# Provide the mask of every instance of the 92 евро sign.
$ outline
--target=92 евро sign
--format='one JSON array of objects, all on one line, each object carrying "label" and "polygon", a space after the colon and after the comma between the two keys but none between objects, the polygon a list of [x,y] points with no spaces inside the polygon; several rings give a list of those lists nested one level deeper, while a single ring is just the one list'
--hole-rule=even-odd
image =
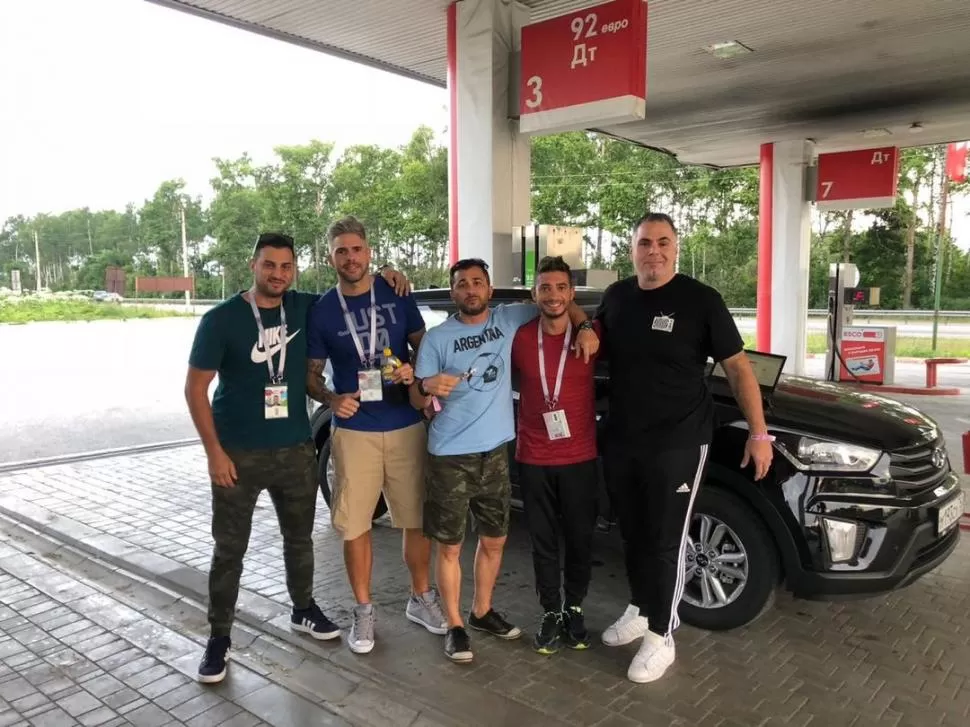
[{"label": "92 \u0435\u0432\u0440\u043e sign", "polygon": [[521,37],[521,74],[519,92],[520,131],[525,132],[556,132],[640,120],[645,116],[647,37],[647,3],[643,0],[614,0],[610,2],[524,26]]},{"label": "92 \u0435\u0432\u0440\u043e sign", "polygon": [[819,208],[829,210],[868,209],[894,206],[898,189],[899,158],[898,147],[886,147],[819,155],[817,170],[816,203]]}]

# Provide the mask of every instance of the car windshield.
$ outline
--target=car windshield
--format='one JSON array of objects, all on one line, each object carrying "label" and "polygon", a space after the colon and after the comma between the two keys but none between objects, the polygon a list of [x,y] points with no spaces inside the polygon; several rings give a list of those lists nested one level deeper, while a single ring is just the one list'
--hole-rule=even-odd
[{"label": "car windshield", "polygon": [[424,320],[426,331],[444,322],[448,318],[450,314],[448,310],[438,308],[434,309],[427,305],[420,305],[419,310]]}]

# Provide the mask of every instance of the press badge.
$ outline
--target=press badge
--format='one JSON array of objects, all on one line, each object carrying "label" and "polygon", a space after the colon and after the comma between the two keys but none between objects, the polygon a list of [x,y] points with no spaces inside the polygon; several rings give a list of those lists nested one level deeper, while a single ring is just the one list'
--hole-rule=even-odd
[{"label": "press badge", "polygon": [[550,440],[555,440],[568,438],[571,436],[566,416],[565,411],[560,409],[543,413],[543,417],[548,435]]},{"label": "press badge", "polygon": [[655,316],[652,323],[652,330],[655,330],[670,333],[673,331],[674,323],[673,317],[665,315],[658,316]]},{"label": "press badge", "polygon": [[383,388],[382,375],[380,369],[366,369],[358,372],[358,387],[361,395],[360,402],[371,402],[382,401],[383,393]]},{"label": "press badge", "polygon": [[268,419],[288,418],[288,394],[286,385],[266,385],[264,391],[264,417]]}]

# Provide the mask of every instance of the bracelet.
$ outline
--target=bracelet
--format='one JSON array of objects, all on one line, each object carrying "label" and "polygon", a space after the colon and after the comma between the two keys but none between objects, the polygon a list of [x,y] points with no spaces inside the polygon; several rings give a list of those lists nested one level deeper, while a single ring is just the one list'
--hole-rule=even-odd
[{"label": "bracelet", "polygon": [[421,395],[426,397],[431,395],[430,392],[425,389],[423,379],[417,379],[417,386],[418,390]]},{"label": "bracelet", "polygon": [[759,441],[767,441],[772,442],[776,441],[776,436],[769,434],[751,434],[749,437],[750,440]]}]

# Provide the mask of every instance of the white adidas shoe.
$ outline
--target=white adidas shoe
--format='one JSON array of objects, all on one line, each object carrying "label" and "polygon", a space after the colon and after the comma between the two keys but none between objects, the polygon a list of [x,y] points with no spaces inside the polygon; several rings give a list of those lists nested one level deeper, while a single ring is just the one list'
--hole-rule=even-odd
[{"label": "white adidas shoe", "polygon": [[648,619],[640,615],[639,607],[630,604],[618,620],[605,629],[602,635],[602,642],[608,646],[620,646],[628,644],[643,636],[648,631]]},{"label": "white adidas shoe", "polygon": [[675,660],[675,647],[672,638],[668,639],[648,630],[643,638],[643,642],[628,669],[628,679],[636,683],[649,683],[660,679]]}]

